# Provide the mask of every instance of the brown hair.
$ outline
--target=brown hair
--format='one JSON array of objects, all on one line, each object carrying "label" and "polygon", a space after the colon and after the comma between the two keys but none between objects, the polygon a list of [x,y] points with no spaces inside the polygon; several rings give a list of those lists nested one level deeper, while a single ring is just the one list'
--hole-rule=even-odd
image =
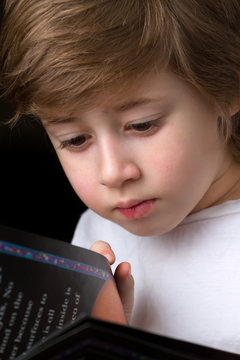
[{"label": "brown hair", "polygon": [[179,76],[192,84],[202,93],[219,106],[222,116],[219,125],[232,150],[235,157],[240,160],[240,117],[238,113],[230,119],[229,106],[239,95],[240,41],[240,0],[56,0],[6,0],[5,12],[0,37],[0,57],[1,81],[7,95],[16,105],[15,121],[23,114],[39,115],[42,108],[73,109],[75,105],[84,106],[93,104],[104,89],[120,89],[152,69],[161,69],[167,67]]}]

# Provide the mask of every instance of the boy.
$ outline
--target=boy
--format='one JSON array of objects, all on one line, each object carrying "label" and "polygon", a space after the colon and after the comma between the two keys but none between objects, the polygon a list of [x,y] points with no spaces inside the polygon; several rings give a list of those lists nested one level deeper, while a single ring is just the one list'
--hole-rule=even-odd
[{"label": "boy", "polygon": [[240,3],[235,0],[7,0],[1,35],[1,49],[0,60],[3,84],[9,97],[15,102],[17,110],[13,123],[23,114],[32,114],[42,122],[55,148],[66,175],[76,192],[89,209],[81,218],[73,239],[73,244],[89,247],[106,255],[112,264],[116,253],[118,264],[115,275],[121,297],[129,314],[133,301],[133,282],[130,272],[130,262],[135,283],[135,301],[132,314],[131,325],[165,335],[233,352],[240,353],[240,243],[238,239],[238,227],[240,216],[239,70],[240,66]]}]

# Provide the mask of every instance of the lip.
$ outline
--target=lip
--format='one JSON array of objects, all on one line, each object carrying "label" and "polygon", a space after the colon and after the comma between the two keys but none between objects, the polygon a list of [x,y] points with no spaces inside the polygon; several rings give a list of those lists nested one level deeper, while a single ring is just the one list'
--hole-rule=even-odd
[{"label": "lip", "polygon": [[120,214],[129,219],[134,219],[143,217],[147,215],[152,209],[156,201],[156,199],[150,199],[146,200],[133,200],[126,202],[118,203],[116,208],[115,208]]}]

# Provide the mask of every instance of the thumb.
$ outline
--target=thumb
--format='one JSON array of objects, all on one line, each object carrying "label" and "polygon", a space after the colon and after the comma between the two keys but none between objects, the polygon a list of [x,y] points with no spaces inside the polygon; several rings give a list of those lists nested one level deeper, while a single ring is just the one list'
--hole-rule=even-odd
[{"label": "thumb", "polygon": [[134,280],[132,275],[131,274],[131,265],[126,262],[122,262],[124,263],[120,263],[117,267],[114,275],[117,287],[119,294],[125,313],[128,323],[130,322],[132,310],[134,302]]}]

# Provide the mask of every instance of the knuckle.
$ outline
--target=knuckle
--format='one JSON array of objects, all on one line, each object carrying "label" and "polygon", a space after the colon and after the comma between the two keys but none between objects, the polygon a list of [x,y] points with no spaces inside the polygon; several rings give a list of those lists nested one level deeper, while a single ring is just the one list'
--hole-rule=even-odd
[{"label": "knuckle", "polygon": [[90,249],[96,251],[101,251],[107,249],[105,248],[110,248],[110,246],[107,242],[100,240],[99,240],[95,242],[91,245]]}]

